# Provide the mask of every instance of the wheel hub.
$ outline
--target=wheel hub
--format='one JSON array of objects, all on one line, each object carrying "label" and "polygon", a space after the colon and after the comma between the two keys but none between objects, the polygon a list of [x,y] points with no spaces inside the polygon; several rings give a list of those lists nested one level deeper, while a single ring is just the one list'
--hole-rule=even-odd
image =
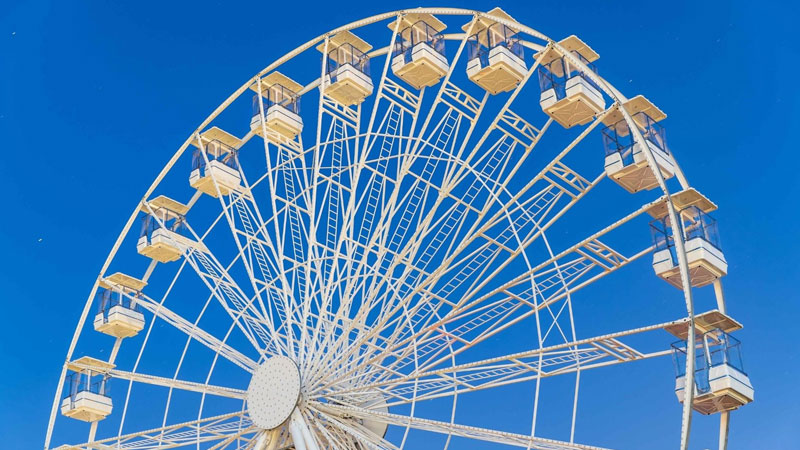
[{"label": "wheel hub", "polygon": [[250,417],[254,424],[263,429],[273,429],[281,425],[289,418],[300,399],[301,381],[299,368],[293,360],[285,356],[273,356],[260,365],[254,373],[247,391],[247,409]]}]

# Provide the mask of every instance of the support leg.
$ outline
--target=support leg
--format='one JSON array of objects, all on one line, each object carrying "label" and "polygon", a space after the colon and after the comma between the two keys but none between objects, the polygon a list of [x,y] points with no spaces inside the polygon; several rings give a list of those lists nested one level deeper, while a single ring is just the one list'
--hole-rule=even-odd
[{"label": "support leg", "polygon": [[295,418],[294,412],[289,422],[289,428],[292,438],[293,443],[296,450],[308,450],[305,444],[305,440],[299,423]]},{"label": "support leg", "polygon": [[729,428],[729,424],[730,416],[729,418],[730,411],[725,411],[720,414],[719,444],[719,450],[726,450],[727,446]]},{"label": "support leg", "polygon": [[726,314],[726,308],[724,299],[724,295],[722,287],[721,281],[722,280],[718,279],[713,282],[713,285],[718,309],[721,313]]},{"label": "support leg", "polygon": [[319,449],[301,413],[296,408],[292,413],[289,426],[294,444],[297,450],[319,450]]},{"label": "support leg", "polygon": [[253,450],[264,450],[267,444],[267,436],[269,432],[265,431],[262,431],[258,436],[256,442],[256,443],[253,448]]},{"label": "support leg", "polygon": [[270,436],[269,439],[268,444],[265,450],[276,450],[279,442],[280,436],[281,427],[274,429],[269,432]]}]

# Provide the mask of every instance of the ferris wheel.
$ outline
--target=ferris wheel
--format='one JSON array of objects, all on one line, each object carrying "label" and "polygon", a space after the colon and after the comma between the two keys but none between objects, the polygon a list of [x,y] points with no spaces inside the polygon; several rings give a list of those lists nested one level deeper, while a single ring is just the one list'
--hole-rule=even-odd
[{"label": "ferris wheel", "polygon": [[[719,415],[720,448],[726,447],[730,412],[753,400],[753,389],[742,364],[739,341],[731,334],[742,326],[727,313],[720,280],[728,272],[712,213],[717,206],[688,183],[667,144],[662,121],[667,115],[643,95],[627,97],[596,73],[597,52],[575,35],[554,41],[496,8],[488,12],[446,8],[420,8],[377,15],[334,29],[294,49],[242,85],[188,137],[146,192],[117,239],[86,302],[59,379],[44,449],[300,449],[492,448],[585,449],[614,446],[613,442],[582,439],[583,401],[582,377],[673,357],[677,373],[665,374],[683,407],[675,407],[675,444],[687,449],[693,412]],[[666,286],[682,306],[660,321],[639,324],[617,316],[600,335],[580,332],[581,295],[624,278]],[[713,290],[713,306],[696,313],[693,294]],[[620,303],[648,300],[619,291]]]}]

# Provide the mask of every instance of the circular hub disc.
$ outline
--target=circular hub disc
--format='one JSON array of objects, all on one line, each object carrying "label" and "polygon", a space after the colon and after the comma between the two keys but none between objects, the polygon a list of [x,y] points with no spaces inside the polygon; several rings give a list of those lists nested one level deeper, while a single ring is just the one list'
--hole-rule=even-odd
[{"label": "circular hub disc", "polygon": [[247,393],[247,407],[250,417],[254,424],[263,429],[272,429],[277,427],[288,419],[299,400],[301,383],[299,370],[294,361],[285,356],[275,356],[262,363],[253,374]]}]

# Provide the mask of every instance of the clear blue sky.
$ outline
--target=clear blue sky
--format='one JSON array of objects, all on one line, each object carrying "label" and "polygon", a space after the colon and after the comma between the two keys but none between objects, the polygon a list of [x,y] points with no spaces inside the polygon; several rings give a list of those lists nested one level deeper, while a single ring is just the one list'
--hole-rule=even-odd
[{"label": "clear blue sky", "polygon": [[[3,148],[0,169],[3,204],[0,226],[0,301],[4,307],[0,337],[0,448],[40,449],[58,374],[89,288],[133,206],[172,153],[207,115],[246,79],[284,53],[327,30],[362,17],[420,3],[349,2],[341,9],[296,2],[100,2],[52,2],[7,0],[0,7],[0,134]],[[692,183],[721,206],[717,214],[731,275],[724,281],[731,314],[746,325],[737,335],[744,344],[744,362],[756,390],[756,402],[733,414],[730,449],[800,449],[797,339],[798,303],[798,164],[798,54],[795,5],[760,2],[575,2],[496,2],[518,20],[557,38],[576,33],[601,54],[600,72],[627,94],[644,93],[668,113],[669,140]],[[619,407],[642,412],[624,415],[631,442],[620,429],[613,433],[625,449],[644,441],[634,430],[652,415],[638,398],[622,398]],[[441,0],[432,4],[488,10],[496,5],[491,2]],[[696,441],[696,448],[715,445],[714,429],[700,426],[697,431],[711,434]],[[673,448],[677,436],[652,436],[654,447]],[[669,430],[677,431],[677,406],[671,413]]]}]

